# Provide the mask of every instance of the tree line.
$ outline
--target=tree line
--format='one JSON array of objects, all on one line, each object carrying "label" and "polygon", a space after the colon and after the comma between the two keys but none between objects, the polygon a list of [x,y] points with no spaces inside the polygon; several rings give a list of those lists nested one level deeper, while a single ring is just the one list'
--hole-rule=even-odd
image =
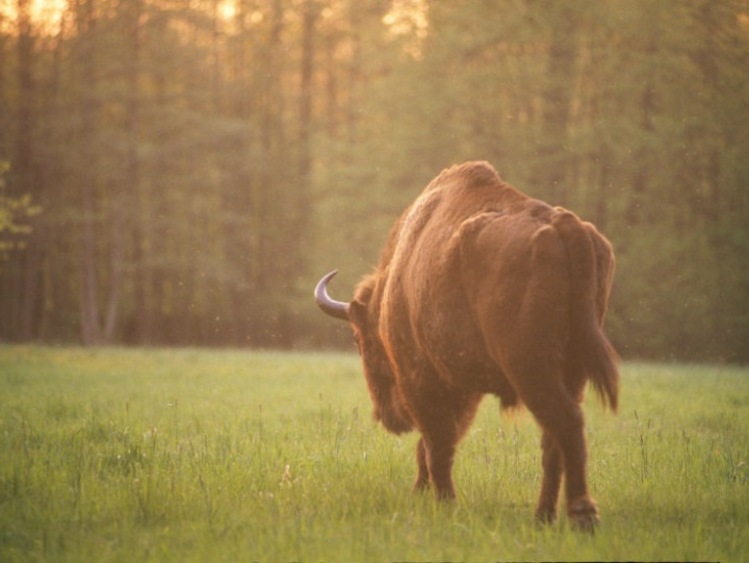
[{"label": "tree line", "polygon": [[448,165],[471,159],[489,159],[504,179],[530,195],[565,206],[594,223],[612,240],[617,256],[617,274],[607,326],[623,356],[735,361],[749,361],[749,75],[749,2],[745,0],[602,1],[290,0],[66,0],[42,9],[29,0],[5,0],[0,13],[0,340],[96,344],[327,346],[343,344],[349,336],[320,317],[308,297],[317,278],[331,268],[342,270],[333,287],[346,299],[355,281],[373,265],[390,224],[431,178]]}]

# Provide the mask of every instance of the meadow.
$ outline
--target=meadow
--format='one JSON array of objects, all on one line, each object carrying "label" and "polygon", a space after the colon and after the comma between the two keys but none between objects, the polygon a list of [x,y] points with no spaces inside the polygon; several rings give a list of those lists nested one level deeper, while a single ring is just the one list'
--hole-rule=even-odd
[{"label": "meadow", "polygon": [[533,510],[540,483],[539,433],[530,415],[501,416],[495,399],[488,397],[457,455],[455,475],[459,501],[446,505],[413,493],[415,435],[391,437],[371,421],[370,406],[358,359],[354,354],[146,349],[100,349],[0,346],[0,561],[318,561],[458,560],[462,561],[613,560],[741,561],[749,554],[749,368],[632,363],[623,363],[620,414],[605,413],[591,394],[585,406],[590,450],[590,484],[602,512],[602,522],[594,536],[570,530],[565,518],[548,527],[534,524]]}]

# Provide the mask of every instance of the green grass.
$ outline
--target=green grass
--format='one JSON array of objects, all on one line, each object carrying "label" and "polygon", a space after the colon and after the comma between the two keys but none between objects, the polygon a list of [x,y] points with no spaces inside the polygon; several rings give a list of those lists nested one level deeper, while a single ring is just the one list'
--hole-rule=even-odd
[{"label": "green grass", "polygon": [[539,432],[528,414],[510,420],[499,415],[496,401],[488,397],[458,453],[455,472],[459,502],[441,506],[428,495],[411,494],[416,436],[392,437],[371,422],[369,400],[357,358],[351,355],[179,350],[80,349],[0,346],[0,561],[224,561],[555,560],[741,560],[749,551],[749,370],[715,366],[624,364],[620,415],[605,414],[592,398],[586,404],[590,450],[590,482],[604,521],[593,537],[570,530],[565,520],[544,529],[533,524],[533,509],[540,482]]}]

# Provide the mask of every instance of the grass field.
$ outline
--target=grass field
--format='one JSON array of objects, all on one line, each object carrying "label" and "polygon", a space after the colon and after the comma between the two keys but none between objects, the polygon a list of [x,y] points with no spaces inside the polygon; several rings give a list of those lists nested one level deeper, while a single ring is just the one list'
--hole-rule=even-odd
[{"label": "grass field", "polygon": [[623,560],[742,561],[749,555],[749,369],[712,366],[624,364],[620,415],[605,414],[592,397],[587,403],[591,487],[601,509],[603,521],[594,537],[568,529],[565,519],[545,529],[534,525],[533,510],[540,479],[539,433],[529,414],[510,419],[500,416],[495,399],[487,398],[457,457],[455,475],[459,501],[451,505],[439,505],[428,495],[413,495],[415,434],[395,439],[371,422],[369,401],[358,360],[354,355],[219,351],[48,348],[0,346],[0,561],[158,561]]}]

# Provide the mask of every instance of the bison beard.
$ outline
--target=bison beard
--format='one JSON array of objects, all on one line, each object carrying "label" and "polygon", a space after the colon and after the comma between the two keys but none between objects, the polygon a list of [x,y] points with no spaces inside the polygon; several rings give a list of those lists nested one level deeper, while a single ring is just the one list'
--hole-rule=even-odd
[{"label": "bison beard", "polygon": [[452,467],[456,446],[469,427],[484,394],[498,395],[503,408],[525,405],[542,428],[543,480],[535,516],[543,523],[554,520],[563,475],[568,517],[582,529],[592,529],[598,519],[598,510],[587,489],[584,420],[580,405],[588,380],[611,410],[617,409],[618,375],[614,350],[601,329],[615,268],[611,244],[589,223],[583,222],[569,211],[532,199],[502,181],[489,163],[471,162],[443,171],[402,215],[391,231],[375,272],[361,280],[350,303],[335,302],[326,291],[333,272],[322,279],[315,291],[316,300],[325,313],[352,323],[376,417],[390,432],[401,433],[416,428],[421,434],[416,453],[418,468],[415,490],[432,486],[439,498],[454,498]]}]

